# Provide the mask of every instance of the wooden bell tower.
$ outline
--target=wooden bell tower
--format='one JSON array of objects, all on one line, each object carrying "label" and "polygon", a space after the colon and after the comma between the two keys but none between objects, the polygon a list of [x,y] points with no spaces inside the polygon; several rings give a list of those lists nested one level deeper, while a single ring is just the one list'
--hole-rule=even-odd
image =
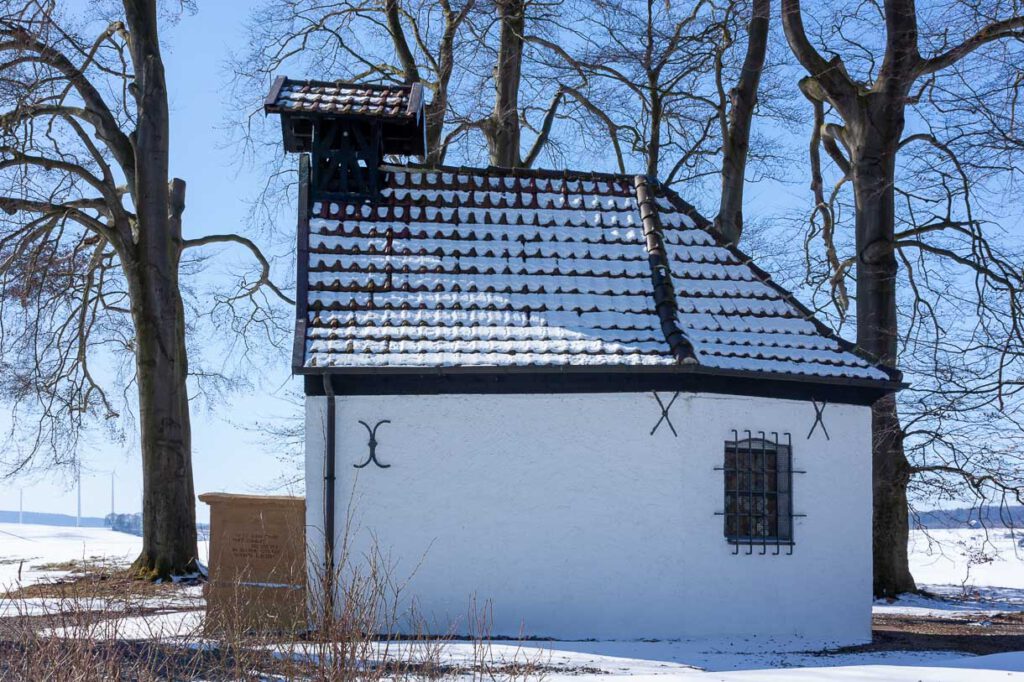
[{"label": "wooden bell tower", "polygon": [[276,79],[264,103],[264,112],[280,114],[285,151],[311,154],[310,190],[313,197],[326,199],[376,198],[382,185],[381,165],[387,155],[425,156],[425,127],[423,117],[423,92],[421,84],[401,85],[378,85],[316,81],[293,81],[282,76]]}]

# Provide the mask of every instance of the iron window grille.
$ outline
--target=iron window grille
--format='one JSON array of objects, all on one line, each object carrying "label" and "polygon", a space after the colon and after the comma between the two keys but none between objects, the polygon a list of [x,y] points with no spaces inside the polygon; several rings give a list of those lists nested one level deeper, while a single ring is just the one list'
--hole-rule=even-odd
[{"label": "iron window grille", "polygon": [[801,515],[793,514],[792,483],[794,473],[805,473],[792,468],[792,446],[790,434],[783,434],[784,441],[774,432],[769,439],[763,431],[756,437],[749,431],[744,432],[746,437],[741,439],[738,432],[733,431],[733,440],[725,442],[723,466],[715,469],[723,472],[725,511],[718,513],[724,517],[724,534],[727,542],[733,545],[737,554],[744,545],[750,555],[757,547],[763,555],[770,547],[777,556],[784,546],[791,555],[794,542],[793,519]]}]

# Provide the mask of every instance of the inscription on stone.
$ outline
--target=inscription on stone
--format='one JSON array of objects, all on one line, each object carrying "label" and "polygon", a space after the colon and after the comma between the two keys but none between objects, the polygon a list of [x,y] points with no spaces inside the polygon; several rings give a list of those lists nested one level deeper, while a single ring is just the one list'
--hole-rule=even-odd
[{"label": "inscription on stone", "polygon": [[249,560],[269,560],[280,556],[283,551],[279,533],[269,533],[251,530],[245,531],[239,530],[230,534],[229,539],[230,552],[233,558]]}]

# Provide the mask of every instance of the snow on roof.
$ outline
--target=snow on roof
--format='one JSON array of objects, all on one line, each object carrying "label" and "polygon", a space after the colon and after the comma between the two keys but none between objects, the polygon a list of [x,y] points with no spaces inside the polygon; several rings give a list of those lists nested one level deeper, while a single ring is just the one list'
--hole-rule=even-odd
[{"label": "snow on roof", "polygon": [[300,372],[342,370],[351,368],[532,367],[668,367],[690,362],[709,369],[888,381],[898,376],[864,358],[825,327],[738,250],[716,240],[697,213],[672,192],[642,177],[554,171],[450,168],[427,169],[411,165],[384,167],[382,195],[374,201],[314,200],[309,222],[305,343]]},{"label": "snow on roof", "polygon": [[402,119],[415,119],[422,104],[422,89],[420,84],[404,85],[383,85],[301,80],[295,80],[279,77],[272,86],[264,106],[266,113],[309,113],[335,116],[342,115],[352,115]]}]

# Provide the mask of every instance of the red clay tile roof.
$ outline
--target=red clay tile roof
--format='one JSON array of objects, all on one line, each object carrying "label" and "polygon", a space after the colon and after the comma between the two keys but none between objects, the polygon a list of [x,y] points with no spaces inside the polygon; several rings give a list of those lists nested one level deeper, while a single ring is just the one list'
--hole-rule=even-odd
[{"label": "red clay tile roof", "polygon": [[377,117],[387,119],[415,119],[422,104],[422,88],[420,84],[404,85],[383,85],[317,81],[300,81],[279,77],[273,85],[265,103],[265,113],[307,113],[329,115],[353,115]]},{"label": "red clay tile roof", "polygon": [[569,172],[452,168],[426,169],[410,165],[385,167],[382,197],[372,202],[314,201],[308,231],[307,296],[302,372],[364,368],[508,367],[611,366],[669,366],[688,361],[710,368],[779,374],[890,380],[895,376],[853,351],[739,251],[717,241],[697,214],[673,193],[640,177]]}]

